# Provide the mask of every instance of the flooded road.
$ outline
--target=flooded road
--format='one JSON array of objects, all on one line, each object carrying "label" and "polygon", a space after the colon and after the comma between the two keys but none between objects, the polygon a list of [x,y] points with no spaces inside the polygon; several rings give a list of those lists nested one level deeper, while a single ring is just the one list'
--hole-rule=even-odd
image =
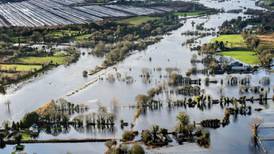
[{"label": "flooded road", "polygon": [[[81,56],[78,62],[65,67],[61,66],[48,72],[28,83],[25,83],[21,88],[14,90],[10,89],[7,95],[0,97],[0,122],[7,120],[18,120],[26,113],[34,110],[52,99],[57,99],[62,97],[74,103],[84,103],[94,110],[100,105],[106,106],[109,110],[113,110],[113,100],[117,101],[116,120],[116,125],[113,131],[83,130],[76,130],[72,127],[69,133],[56,136],[49,135],[42,132],[39,138],[44,139],[61,138],[102,137],[107,137],[120,138],[121,134],[123,130],[119,127],[119,121],[122,119],[129,122],[133,121],[135,110],[128,107],[135,104],[135,97],[139,94],[145,94],[147,90],[160,84],[166,82],[167,79],[160,76],[168,75],[168,68],[177,68],[181,74],[185,74],[192,66],[190,60],[195,52],[190,50],[190,46],[186,45],[182,46],[182,43],[193,37],[181,35],[182,32],[191,31],[195,30],[191,23],[205,23],[204,27],[217,29],[224,21],[239,17],[238,14],[223,13],[204,17],[188,19],[182,28],[172,31],[170,35],[165,35],[160,42],[150,46],[144,51],[134,53],[117,65],[117,72],[111,71],[105,75],[100,76],[104,80],[99,80],[85,88],[72,95],[68,96],[66,95],[82,87],[87,83],[93,80],[94,76],[83,78],[81,73],[85,70],[91,69],[102,62],[102,59],[89,55]],[[203,153],[223,154],[238,153],[247,154],[252,153],[256,153],[251,143],[251,132],[249,126],[251,119],[258,116],[264,118],[269,121],[273,121],[272,116],[274,112],[273,102],[270,103],[262,113],[255,112],[250,116],[241,116],[234,118],[230,125],[224,128],[216,129],[210,129],[211,147],[207,149],[202,148],[195,144],[187,143],[183,145],[178,145],[172,142],[171,146],[157,149],[147,149],[148,153],[180,153],[183,151],[190,154]],[[191,117],[191,121],[199,121],[210,118],[222,118],[224,113],[219,106],[213,106],[212,108],[202,111],[195,108],[191,109],[178,108],[169,110],[165,103],[162,109],[155,111],[150,111],[145,114],[140,116],[135,123],[134,129],[139,130],[146,129],[155,124],[168,129],[173,129],[176,123],[176,116],[180,111],[184,111]],[[103,153],[104,149],[104,143],[84,143],[80,144],[45,144],[27,145],[25,150],[29,153],[49,153],[56,154],[69,152],[74,153]],[[226,10],[246,7],[247,8],[257,8],[254,1],[249,0],[235,1],[234,0],[221,3],[215,1],[201,0],[200,2],[210,7],[223,8]],[[216,98],[223,96],[236,97],[241,96],[239,93],[239,87],[223,87],[219,84],[207,86],[202,86],[206,93]],[[274,76],[266,71],[262,70],[250,75],[252,85],[259,85],[258,80],[264,77],[270,77],[272,85],[274,81]],[[124,78],[128,76],[133,77],[133,83],[129,84],[123,81],[110,82],[106,80],[109,74],[114,74],[119,72]],[[139,76],[144,70],[151,72],[151,81],[148,83]],[[197,40],[198,44],[202,44],[207,42],[215,36],[208,36]],[[12,146],[8,147],[0,151],[0,153],[9,153],[14,150]],[[227,74],[210,77],[218,80],[226,78]],[[205,75],[197,75],[192,77],[205,79]],[[6,101],[10,101],[10,112],[8,109]],[[241,79],[247,75],[235,75]],[[161,95],[159,99],[164,99],[167,95]],[[179,96],[170,94],[171,99]],[[79,49],[83,52],[87,52],[88,49]],[[272,96],[273,92],[271,89],[268,96]],[[260,107],[254,103],[253,107]]]}]

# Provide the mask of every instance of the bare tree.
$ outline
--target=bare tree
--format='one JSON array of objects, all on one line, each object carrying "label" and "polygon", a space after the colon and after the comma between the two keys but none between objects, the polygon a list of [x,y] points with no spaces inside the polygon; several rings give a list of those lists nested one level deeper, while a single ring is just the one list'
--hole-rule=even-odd
[{"label": "bare tree", "polygon": [[257,117],[253,119],[252,120],[250,124],[250,126],[252,130],[253,137],[256,138],[258,134],[258,130],[259,126],[263,123],[263,120],[261,118]]}]

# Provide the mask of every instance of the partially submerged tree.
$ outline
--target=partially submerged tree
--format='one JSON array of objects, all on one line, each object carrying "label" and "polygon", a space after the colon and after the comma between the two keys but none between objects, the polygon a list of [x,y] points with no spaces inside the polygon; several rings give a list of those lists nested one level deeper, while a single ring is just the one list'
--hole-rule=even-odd
[{"label": "partially submerged tree", "polygon": [[130,152],[130,154],[145,154],[145,152],[142,146],[137,143],[136,143],[131,147]]},{"label": "partially submerged tree", "polygon": [[5,143],[4,138],[5,137],[4,133],[0,133],[0,149],[5,147]]},{"label": "partially submerged tree", "polygon": [[135,140],[134,139],[136,135],[136,132],[132,131],[125,131],[122,136],[123,141],[126,141],[124,142],[129,141]]},{"label": "partially submerged tree", "polygon": [[180,112],[177,116],[177,120],[183,125],[188,125],[189,123],[189,116],[184,112]]},{"label": "partially submerged tree", "polygon": [[21,120],[22,126],[20,126],[24,128],[28,128],[30,127],[34,124],[37,124],[39,120],[39,116],[36,112],[32,112],[27,114],[26,114],[22,120],[22,122]]},{"label": "partially submerged tree", "polygon": [[251,121],[250,126],[252,130],[252,134],[254,138],[257,138],[258,134],[258,130],[259,126],[263,123],[263,120],[257,117],[255,118]]}]

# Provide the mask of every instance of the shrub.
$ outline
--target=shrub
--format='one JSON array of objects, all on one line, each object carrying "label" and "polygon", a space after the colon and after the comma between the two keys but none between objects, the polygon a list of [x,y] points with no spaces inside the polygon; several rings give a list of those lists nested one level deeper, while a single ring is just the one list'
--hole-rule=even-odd
[{"label": "shrub", "polygon": [[202,131],[202,136],[201,136],[197,139],[197,143],[201,146],[207,148],[210,146],[210,136],[209,132]]},{"label": "shrub", "polygon": [[114,140],[110,140],[106,142],[105,141],[105,146],[109,149],[111,149],[113,145],[116,145],[118,143]]},{"label": "shrub", "polygon": [[123,141],[130,141],[134,140],[135,136],[135,132],[131,131],[125,131],[122,136]]},{"label": "shrub", "polygon": [[130,154],[145,154],[145,152],[142,146],[136,143],[131,147],[130,152]]},{"label": "shrub", "polygon": [[180,112],[177,116],[177,120],[183,125],[188,125],[189,123],[189,116],[184,112]]},{"label": "shrub", "polygon": [[146,130],[142,131],[141,135],[142,141],[146,144],[148,144],[151,140],[152,142],[152,136],[150,132],[148,131],[150,130]]}]

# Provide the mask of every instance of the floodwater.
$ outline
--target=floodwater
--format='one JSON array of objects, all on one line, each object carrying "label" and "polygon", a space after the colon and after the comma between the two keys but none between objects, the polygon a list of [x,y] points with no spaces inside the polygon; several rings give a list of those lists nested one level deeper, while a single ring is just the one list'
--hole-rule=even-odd
[{"label": "floodwater", "polygon": [[[147,90],[164,82],[168,79],[159,77],[167,74],[166,68],[177,68],[181,74],[185,74],[192,66],[190,59],[195,52],[190,50],[188,45],[182,46],[182,43],[195,36],[187,36],[181,35],[182,32],[196,30],[191,24],[193,20],[197,24],[205,22],[205,28],[212,28],[216,29],[225,21],[245,15],[233,14],[223,13],[206,17],[187,19],[186,23],[179,29],[172,31],[170,35],[165,35],[160,42],[150,46],[144,51],[134,53],[117,65],[117,72],[111,68],[102,72],[107,72],[106,75],[100,75],[105,80],[100,80],[70,96],[67,95],[82,87],[87,83],[98,77],[97,75],[86,78],[82,78],[82,71],[94,68],[98,64],[102,62],[102,58],[97,58],[91,55],[84,55],[75,63],[68,66],[61,66],[46,73],[20,86],[16,86],[8,90],[8,94],[4,96],[0,96],[0,122],[7,120],[18,120],[26,113],[34,110],[52,99],[57,99],[62,97],[74,103],[84,103],[94,110],[100,105],[106,106],[110,111],[114,110],[113,103],[113,99],[118,102],[115,112],[116,118],[116,125],[113,130],[78,130],[71,128],[68,134],[61,133],[57,136],[41,133],[39,138],[43,139],[58,138],[109,137],[120,138],[123,131],[118,124],[121,119],[128,122],[133,122],[135,109],[128,107],[135,104],[135,97],[139,94],[145,94]],[[261,113],[254,111],[251,116],[239,116],[231,119],[231,124],[223,128],[217,129],[209,129],[211,141],[211,145],[209,149],[201,148],[194,143],[187,143],[183,145],[178,145],[174,142],[171,146],[154,149],[147,149],[147,153],[180,153],[183,151],[186,153],[210,153],[219,154],[240,153],[244,154],[255,153],[261,153],[255,150],[251,142],[251,132],[249,126],[251,119],[258,116],[264,118],[265,121],[273,121],[274,108],[273,102],[269,102],[264,107],[257,104],[252,105],[253,109],[259,107],[265,108]],[[141,115],[135,122],[134,129],[139,130],[146,129],[155,124],[171,130],[175,127],[177,112],[184,111],[191,116],[191,121],[198,121],[211,118],[222,118],[224,114],[223,110],[217,105],[203,111],[193,108],[186,109],[180,108],[169,109],[164,101],[164,105],[160,110],[148,111],[145,115]],[[66,153],[103,153],[105,148],[103,143],[82,143],[80,144],[34,144],[26,145],[25,151],[29,153],[49,153],[53,154]],[[216,1],[203,1],[199,1],[209,7],[223,8],[227,10],[241,8],[257,8],[254,1],[248,0],[235,1],[235,0],[219,3]],[[216,98],[222,96],[236,97],[240,96],[238,87],[223,86],[219,84],[212,84],[206,88],[203,84],[202,89],[206,89],[206,93]],[[274,80],[274,76],[263,69],[250,75],[252,85],[259,85],[258,80],[266,76],[270,78],[272,84]],[[131,85],[121,81],[110,82],[105,79],[110,73],[115,75],[118,71],[123,77],[130,76],[135,80]],[[150,83],[145,82],[140,76],[144,70],[150,72],[151,76]],[[198,44],[206,43],[215,36],[208,36],[197,40]],[[9,153],[13,151],[13,146],[8,146],[0,152],[1,153]],[[226,79],[226,75],[218,75],[209,77],[212,79]],[[165,100],[167,94],[161,94],[158,99]],[[171,99],[175,99],[180,96],[173,94],[169,94]],[[205,75],[198,75],[192,77],[205,79]],[[268,142],[264,144],[269,148],[274,145]],[[11,101],[9,109],[6,103],[7,100]],[[79,49],[83,52],[88,52],[90,49]],[[273,96],[273,90],[269,90],[269,96]],[[233,75],[242,78],[248,75]],[[252,94],[245,94],[248,96],[254,95]],[[161,71],[156,70],[161,67]]]}]

